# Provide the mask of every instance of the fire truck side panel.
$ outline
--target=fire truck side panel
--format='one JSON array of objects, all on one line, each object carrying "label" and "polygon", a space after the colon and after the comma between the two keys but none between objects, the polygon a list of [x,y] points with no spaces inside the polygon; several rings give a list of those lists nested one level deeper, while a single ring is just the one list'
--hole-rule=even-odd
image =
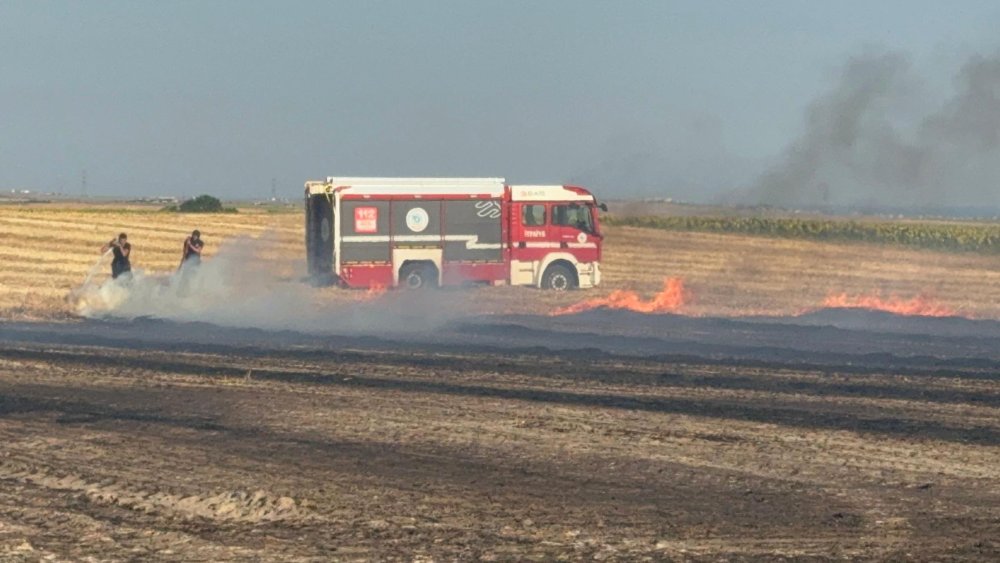
[{"label": "fire truck side panel", "polygon": [[395,282],[394,275],[391,264],[369,264],[358,263],[354,264],[346,265],[341,266],[340,278],[342,283],[348,287],[364,288],[379,287],[385,288],[392,287]]},{"label": "fire truck side panel", "polygon": [[506,262],[485,262],[481,263],[459,262],[445,262],[442,278],[442,283],[446,285],[459,285],[470,282],[484,282],[497,285],[506,283],[508,273]]},{"label": "fire truck side panel", "polygon": [[442,262],[441,201],[432,199],[392,198],[391,203],[391,220],[392,272],[394,285],[398,284],[400,270],[408,262],[432,263],[437,272],[436,283],[440,285],[441,281]]},{"label": "fire truck side panel", "polygon": [[391,203],[391,225],[392,243],[394,248],[418,248],[433,247],[440,248],[442,232],[441,217],[441,201],[433,200],[393,199]]},{"label": "fire truck side panel", "polygon": [[390,205],[388,201],[357,200],[344,198],[341,202],[337,219],[340,234],[339,263],[342,266],[354,263],[377,263],[388,264],[391,260],[390,235]]},{"label": "fire truck side panel", "polygon": [[374,196],[362,199],[345,195],[340,202],[340,276],[346,285],[354,287],[376,284],[397,285],[400,269],[408,262],[432,263],[437,270],[440,284],[448,285],[472,282],[504,283],[508,277],[504,260],[503,221],[505,217],[503,200],[499,198],[467,199],[449,195],[426,195],[416,198],[404,195]]},{"label": "fire truck side panel", "polygon": [[501,262],[503,258],[503,245],[501,224],[502,212],[502,201],[498,199],[483,200],[444,201],[444,262]]},{"label": "fire truck side panel", "polygon": [[459,179],[425,178],[330,178],[323,182],[306,182],[306,239],[310,273],[318,278],[331,277],[352,288],[397,285],[400,271],[409,263],[420,262],[425,275],[432,266],[441,285],[453,285],[469,282],[539,286],[543,285],[547,268],[557,263],[575,272],[579,287],[591,287],[600,283],[600,248],[602,242],[593,195],[580,187],[552,185],[506,186],[501,178]]}]

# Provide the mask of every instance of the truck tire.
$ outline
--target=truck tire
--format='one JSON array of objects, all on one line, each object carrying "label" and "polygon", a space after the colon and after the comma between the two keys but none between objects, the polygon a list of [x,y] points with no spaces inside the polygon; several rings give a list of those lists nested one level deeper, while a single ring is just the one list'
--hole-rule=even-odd
[{"label": "truck tire", "polygon": [[330,200],[324,195],[314,195],[306,197],[306,242],[308,273],[317,281],[329,280],[333,279],[333,261],[334,239],[332,231],[333,227],[333,210]]},{"label": "truck tire", "polygon": [[436,287],[437,283],[437,272],[435,267],[420,263],[404,264],[399,272],[399,287],[408,290],[418,290]]},{"label": "truck tire", "polygon": [[566,291],[576,287],[576,279],[573,272],[567,267],[561,264],[553,264],[548,267],[543,275],[541,287],[545,289],[556,291]]}]

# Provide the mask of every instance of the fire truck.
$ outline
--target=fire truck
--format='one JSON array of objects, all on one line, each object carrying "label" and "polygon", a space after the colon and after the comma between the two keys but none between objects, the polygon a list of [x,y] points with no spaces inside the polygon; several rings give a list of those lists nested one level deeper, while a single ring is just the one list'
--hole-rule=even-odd
[{"label": "fire truck", "polygon": [[305,183],[306,241],[308,267],[311,278],[354,288],[401,287],[410,289],[474,283],[532,286],[559,291],[593,287],[601,282],[600,264],[603,238],[598,224],[598,209],[607,210],[588,190],[575,186],[551,185],[507,185],[503,178],[378,178],[330,177],[322,181],[310,181]]}]

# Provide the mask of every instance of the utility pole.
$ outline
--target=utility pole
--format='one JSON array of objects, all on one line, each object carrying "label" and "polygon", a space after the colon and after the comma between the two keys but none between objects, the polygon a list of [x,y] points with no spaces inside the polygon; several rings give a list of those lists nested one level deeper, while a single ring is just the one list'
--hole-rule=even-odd
[{"label": "utility pole", "polygon": [[85,169],[81,172],[81,195],[84,199],[88,197],[87,182],[87,173]]},{"label": "utility pole", "polygon": [[272,178],[271,181],[271,197],[272,201],[277,201],[276,182],[276,178]]}]

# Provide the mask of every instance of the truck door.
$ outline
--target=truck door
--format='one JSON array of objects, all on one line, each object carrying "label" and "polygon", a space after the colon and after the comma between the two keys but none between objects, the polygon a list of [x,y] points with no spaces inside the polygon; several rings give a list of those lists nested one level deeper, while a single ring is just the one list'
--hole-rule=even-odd
[{"label": "truck door", "polygon": [[547,204],[543,202],[518,202],[511,205],[510,230],[510,283],[514,285],[536,285],[540,274],[539,269],[544,256],[558,247],[558,242],[554,242],[550,237],[548,220],[549,212]]},{"label": "truck door", "polygon": [[545,203],[524,202],[514,204],[513,209],[511,236],[512,247],[516,249],[535,248],[539,247],[539,243],[550,242],[548,219],[548,210]]},{"label": "truck door", "polygon": [[579,203],[555,203],[550,206],[551,211],[550,228],[552,237],[559,242],[561,248],[573,249],[578,260],[582,262],[590,262],[598,259],[597,254],[599,236],[593,218],[593,206]]},{"label": "truck door", "polygon": [[543,202],[523,202],[513,204],[511,223],[511,248],[515,250],[520,249],[539,249],[547,247],[558,246],[553,239],[549,222],[549,207]]}]

